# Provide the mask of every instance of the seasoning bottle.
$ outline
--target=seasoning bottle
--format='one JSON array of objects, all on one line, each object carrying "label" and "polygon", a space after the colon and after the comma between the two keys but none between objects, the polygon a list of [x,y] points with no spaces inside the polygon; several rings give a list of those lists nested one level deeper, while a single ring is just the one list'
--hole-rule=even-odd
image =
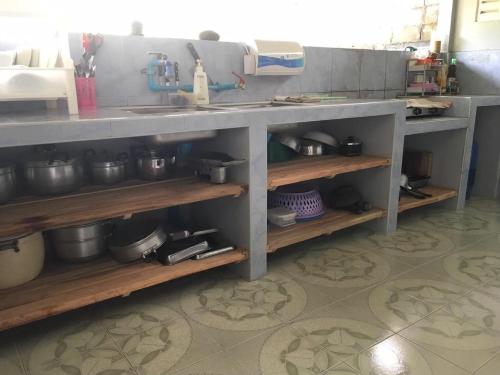
[{"label": "seasoning bottle", "polygon": [[197,63],[194,74],[193,87],[193,91],[195,98],[195,104],[209,104],[209,99],[208,86],[207,75],[204,71],[201,62],[201,60],[197,60]]}]

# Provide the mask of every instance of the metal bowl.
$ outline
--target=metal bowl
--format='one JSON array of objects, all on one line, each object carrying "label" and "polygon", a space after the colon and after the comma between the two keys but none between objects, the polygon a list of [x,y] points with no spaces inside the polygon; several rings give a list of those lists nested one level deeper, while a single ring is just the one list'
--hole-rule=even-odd
[{"label": "metal bowl", "polygon": [[296,152],[300,152],[300,139],[292,135],[281,133],[277,133],[273,135],[274,140],[290,148]]}]

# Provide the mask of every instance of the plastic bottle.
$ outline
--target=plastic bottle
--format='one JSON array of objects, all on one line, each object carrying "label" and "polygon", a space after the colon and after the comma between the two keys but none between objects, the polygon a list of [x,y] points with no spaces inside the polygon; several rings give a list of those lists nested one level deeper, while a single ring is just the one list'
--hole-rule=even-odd
[{"label": "plastic bottle", "polygon": [[448,68],[447,81],[447,92],[450,94],[457,94],[458,92],[458,83],[456,77],[456,68],[457,70],[456,63],[457,62],[456,58],[452,58],[450,64]]},{"label": "plastic bottle", "polygon": [[195,69],[193,83],[193,91],[195,99],[195,104],[209,104],[209,97],[207,76],[203,69],[201,62],[201,60],[197,60],[197,64]]}]

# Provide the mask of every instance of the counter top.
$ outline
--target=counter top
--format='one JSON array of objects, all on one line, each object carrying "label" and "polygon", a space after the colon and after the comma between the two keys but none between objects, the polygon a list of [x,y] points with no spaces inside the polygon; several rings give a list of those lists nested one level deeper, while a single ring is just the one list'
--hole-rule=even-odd
[{"label": "counter top", "polygon": [[361,99],[313,104],[245,109],[230,109],[162,114],[138,114],[119,108],[105,108],[90,112],[82,112],[78,115],[69,115],[63,112],[51,111],[24,113],[7,113],[0,116],[0,147],[6,147],[50,143],[133,137],[139,136],[200,130],[233,128],[250,126],[256,124],[277,124],[372,116],[403,113],[405,106],[405,100],[365,100]]}]

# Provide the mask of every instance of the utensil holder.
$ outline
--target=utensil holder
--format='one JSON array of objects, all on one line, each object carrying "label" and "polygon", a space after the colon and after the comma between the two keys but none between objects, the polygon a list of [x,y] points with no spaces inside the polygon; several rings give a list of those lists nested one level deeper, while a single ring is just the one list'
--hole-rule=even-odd
[{"label": "utensil holder", "polygon": [[79,109],[83,109],[87,110],[92,109],[96,109],[96,94],[95,77],[75,77],[78,105]]}]

